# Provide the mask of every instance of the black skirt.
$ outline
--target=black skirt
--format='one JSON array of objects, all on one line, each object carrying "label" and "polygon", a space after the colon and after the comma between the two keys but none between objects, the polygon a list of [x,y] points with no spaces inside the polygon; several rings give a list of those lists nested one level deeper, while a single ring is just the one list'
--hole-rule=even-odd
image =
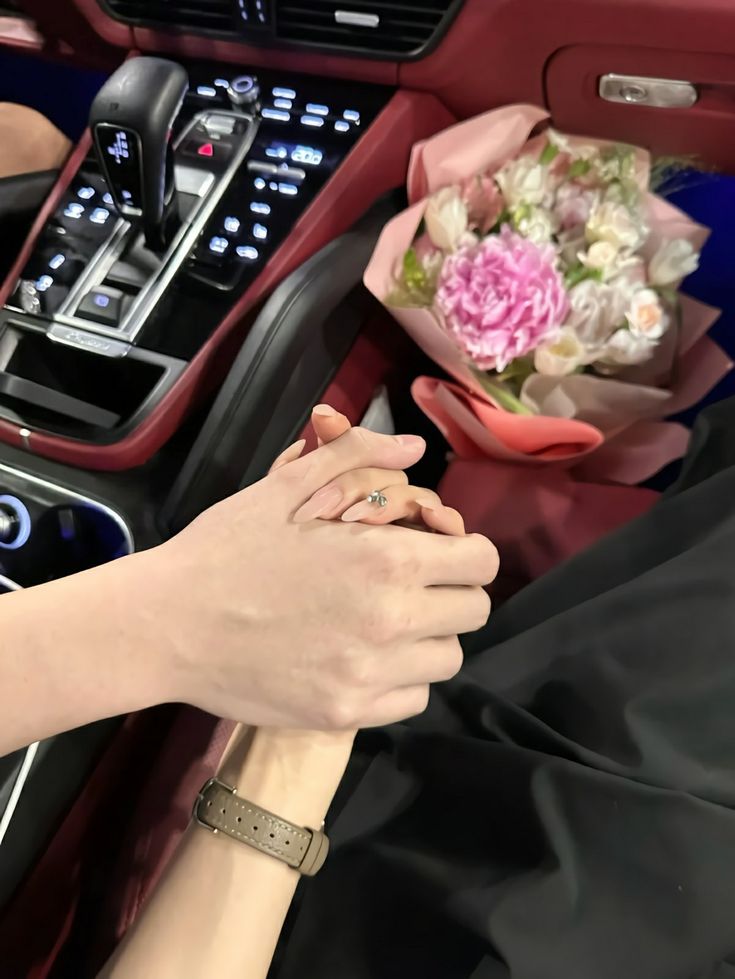
[{"label": "black skirt", "polygon": [[727,401],[702,415],[679,483],[651,513],[535,583],[498,611],[487,629],[466,641],[466,664],[458,679],[435,690],[428,713],[413,722],[362,734],[329,819],[334,851],[320,877],[302,885],[272,969],[273,979],[686,979],[735,978],[735,401]]}]

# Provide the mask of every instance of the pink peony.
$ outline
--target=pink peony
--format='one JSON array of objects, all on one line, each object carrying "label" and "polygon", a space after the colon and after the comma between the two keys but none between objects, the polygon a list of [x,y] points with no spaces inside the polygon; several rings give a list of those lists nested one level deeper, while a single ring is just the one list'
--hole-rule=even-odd
[{"label": "pink peony", "polygon": [[557,266],[554,245],[536,245],[505,226],[499,235],[488,237],[475,246],[463,249],[447,258],[440,275],[436,303],[446,320],[446,327],[464,352],[479,369],[502,371],[516,358],[529,354],[561,327],[569,310],[569,299]]}]

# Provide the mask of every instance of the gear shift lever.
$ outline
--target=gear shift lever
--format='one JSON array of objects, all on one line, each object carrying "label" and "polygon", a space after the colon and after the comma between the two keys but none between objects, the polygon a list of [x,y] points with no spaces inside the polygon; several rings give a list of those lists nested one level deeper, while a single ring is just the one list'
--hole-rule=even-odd
[{"label": "gear shift lever", "polygon": [[142,220],[147,247],[161,253],[169,243],[172,220],[175,214],[175,192],[173,150],[171,142],[172,126],[188,88],[188,74],[182,66],[168,60],[150,57],[138,57],[127,61],[109,78],[96,97],[91,108],[90,123],[99,162],[118,210],[125,216]]}]

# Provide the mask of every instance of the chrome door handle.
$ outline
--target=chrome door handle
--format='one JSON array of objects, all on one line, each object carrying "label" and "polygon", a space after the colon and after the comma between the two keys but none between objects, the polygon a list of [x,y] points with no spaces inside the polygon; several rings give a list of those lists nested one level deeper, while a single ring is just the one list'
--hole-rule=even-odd
[{"label": "chrome door handle", "polygon": [[598,93],[602,99],[609,102],[659,108],[690,108],[698,102],[699,94],[695,85],[688,81],[624,75],[609,73],[600,77]]}]

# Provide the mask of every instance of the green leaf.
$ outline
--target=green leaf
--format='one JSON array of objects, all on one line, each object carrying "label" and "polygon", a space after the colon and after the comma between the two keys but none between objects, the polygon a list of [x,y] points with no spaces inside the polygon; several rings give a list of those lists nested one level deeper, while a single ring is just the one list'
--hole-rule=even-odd
[{"label": "green leaf", "polygon": [[568,178],[571,180],[585,176],[590,172],[592,165],[590,161],[581,159],[573,162],[568,172]]},{"label": "green leaf", "polygon": [[559,148],[551,142],[549,141],[541,154],[539,161],[541,165],[548,166],[552,164],[559,154]]},{"label": "green leaf", "polygon": [[512,222],[512,217],[511,212],[506,208],[501,214],[495,224],[491,229],[489,233],[490,235],[499,233],[503,226]]},{"label": "green leaf", "polygon": [[603,270],[590,268],[582,263],[576,265],[571,267],[565,274],[565,284],[568,289],[572,289],[583,281],[592,280],[600,282],[603,280]]},{"label": "green leaf", "polygon": [[403,278],[406,285],[412,289],[421,289],[425,287],[427,282],[426,272],[418,258],[415,248],[411,248],[405,253],[403,263]]}]

